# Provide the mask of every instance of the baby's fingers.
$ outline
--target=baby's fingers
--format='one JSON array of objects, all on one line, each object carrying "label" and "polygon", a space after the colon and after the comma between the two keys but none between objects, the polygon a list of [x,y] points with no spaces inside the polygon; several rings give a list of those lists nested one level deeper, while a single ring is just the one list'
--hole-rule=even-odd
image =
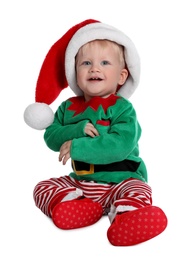
[{"label": "baby's fingers", "polygon": [[90,136],[92,137],[99,136],[99,134],[97,130],[91,123],[87,123],[86,127],[85,128],[85,133]]},{"label": "baby's fingers", "polygon": [[[59,161],[63,161],[61,160],[65,161],[65,160],[62,159],[65,157],[66,157],[66,162],[70,157],[70,150],[71,144],[71,140],[66,142],[61,146],[60,150],[59,159]],[[69,158],[68,157],[69,155]]]},{"label": "baby's fingers", "polygon": [[68,153],[63,157],[62,162],[64,166],[70,157],[70,153]]}]

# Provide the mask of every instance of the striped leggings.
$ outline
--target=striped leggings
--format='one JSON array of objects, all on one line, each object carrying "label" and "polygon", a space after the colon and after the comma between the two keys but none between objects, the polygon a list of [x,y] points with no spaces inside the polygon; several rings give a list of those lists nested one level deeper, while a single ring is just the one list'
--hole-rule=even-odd
[{"label": "striped leggings", "polygon": [[51,178],[51,179],[39,182],[35,187],[33,195],[36,206],[45,214],[50,217],[52,216],[52,211],[55,205],[59,203],[64,200],[69,200],[73,198],[77,198],[83,196],[92,200],[98,202],[102,205],[103,210],[103,214],[107,214],[114,209],[122,207],[126,210],[129,209],[134,209],[150,205],[152,204],[152,194],[151,187],[147,184],[137,179],[131,179],[125,180],[120,183],[116,184],[102,184],[94,182],[78,181],[74,179],[69,176],[65,176],[57,178]]}]

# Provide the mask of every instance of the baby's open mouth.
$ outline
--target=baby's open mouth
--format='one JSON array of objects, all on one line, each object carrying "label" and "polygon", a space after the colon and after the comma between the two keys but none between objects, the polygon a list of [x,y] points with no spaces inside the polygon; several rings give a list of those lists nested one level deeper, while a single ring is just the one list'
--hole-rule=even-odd
[{"label": "baby's open mouth", "polygon": [[89,81],[95,81],[93,80],[98,81],[96,80],[100,81],[103,79],[96,77],[97,78],[92,77],[94,78],[90,78]]}]

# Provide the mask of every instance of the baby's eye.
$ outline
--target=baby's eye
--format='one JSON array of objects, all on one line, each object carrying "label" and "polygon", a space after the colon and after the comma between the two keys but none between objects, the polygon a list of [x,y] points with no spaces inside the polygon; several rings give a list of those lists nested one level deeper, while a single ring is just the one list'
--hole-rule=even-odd
[{"label": "baby's eye", "polygon": [[100,63],[103,65],[108,65],[109,63],[109,61],[105,60],[104,60]]},{"label": "baby's eye", "polygon": [[82,65],[89,65],[92,64],[88,61],[84,61],[83,60]]}]

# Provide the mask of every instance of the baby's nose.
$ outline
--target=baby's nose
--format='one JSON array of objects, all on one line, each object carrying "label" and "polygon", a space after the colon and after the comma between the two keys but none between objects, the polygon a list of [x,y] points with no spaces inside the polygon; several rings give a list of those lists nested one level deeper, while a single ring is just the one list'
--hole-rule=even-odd
[{"label": "baby's nose", "polygon": [[99,65],[95,64],[92,64],[91,69],[90,67],[90,72],[96,72],[100,71]]}]

